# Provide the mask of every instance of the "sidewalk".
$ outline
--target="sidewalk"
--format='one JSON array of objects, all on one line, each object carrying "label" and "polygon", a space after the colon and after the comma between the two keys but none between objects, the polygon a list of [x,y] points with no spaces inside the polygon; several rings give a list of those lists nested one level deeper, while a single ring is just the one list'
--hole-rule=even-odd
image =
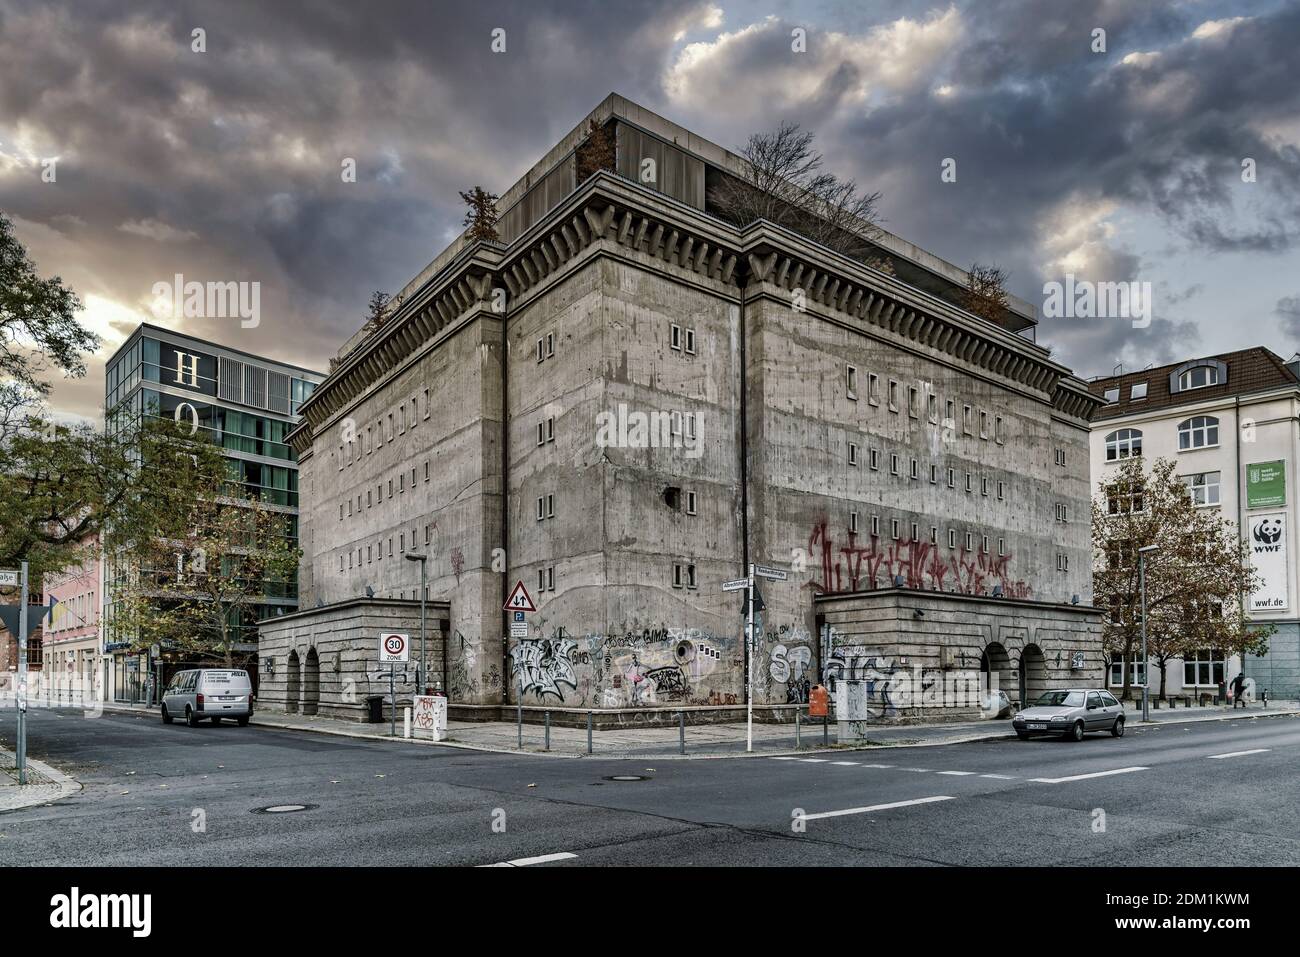
[{"label": "sidewalk", "polygon": [[42,762],[27,758],[27,784],[20,786],[14,752],[0,747],[0,813],[54,802],[80,789],[81,785],[70,777]]},{"label": "sidewalk", "polygon": [[[1015,737],[1009,720],[878,726],[870,731],[870,740],[838,743],[833,719],[824,738],[821,723],[803,719],[797,748],[794,724],[753,724],[754,754],[773,755],[807,751],[933,746]],[[686,725],[684,755],[678,726],[593,731],[591,756],[653,758],[658,759],[740,757],[746,756],[746,725],[741,723]],[[522,753],[561,757],[583,757],[589,753],[586,729],[551,727],[548,751],[542,724],[523,724],[523,746],[520,750],[517,724],[510,722],[451,722],[443,745],[487,752]],[[1140,714],[1126,708],[1129,729],[1194,722],[1300,714],[1300,702],[1276,700],[1266,708],[1256,702],[1244,710],[1218,706],[1152,710],[1150,725],[1141,725]],[[392,740],[388,724],[364,724],[322,717],[262,712],[254,716],[252,724],[261,727],[310,731],[363,739]],[[106,702],[104,710],[137,714],[157,720],[157,710]],[[411,744],[426,745],[434,742],[412,739]],[[399,718],[397,729],[399,741],[403,725]]]}]

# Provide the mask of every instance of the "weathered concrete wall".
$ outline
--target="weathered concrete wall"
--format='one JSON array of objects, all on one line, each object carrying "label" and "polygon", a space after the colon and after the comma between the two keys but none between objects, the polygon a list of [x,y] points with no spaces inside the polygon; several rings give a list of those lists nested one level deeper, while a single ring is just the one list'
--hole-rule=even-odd
[{"label": "weathered concrete wall", "polygon": [[[522,686],[525,702],[608,708],[670,703],[734,703],[740,696],[743,664],[737,600],[718,591],[718,583],[741,573],[739,521],[736,513],[738,370],[734,310],[721,284],[686,283],[629,264],[597,258],[511,317],[511,575],[528,583],[540,610],[531,620],[532,637],[513,645],[511,693]],[[536,519],[537,498],[555,494],[555,518]],[[536,362],[536,341],[555,334],[555,356]],[[674,585],[674,565],[695,566],[696,584]],[[536,424],[555,418],[555,441],[538,445]],[[548,586],[553,567],[555,590],[537,590],[540,570]],[[653,434],[635,432],[639,415],[651,423]],[[680,327],[679,349],[672,348],[672,325]],[[652,428],[657,415],[668,428]]]},{"label": "weathered concrete wall", "polygon": [[[982,671],[989,673],[985,682],[1007,693],[1013,702],[1032,700],[1046,690],[1076,686],[1102,687],[1106,665],[1101,649],[1100,611],[1092,607],[958,595],[893,588],[818,598],[816,605],[823,627],[812,653],[822,679],[832,684],[842,678],[873,679],[879,683],[875,699],[881,718],[912,718],[938,712],[950,717],[975,717],[980,705],[966,693]],[[1083,652],[1082,667],[1076,667],[1075,652]]]},{"label": "weathered concrete wall", "polygon": [[[1005,596],[1068,603],[1073,595],[1090,600],[1087,479],[1081,474],[1068,483],[1054,464],[1056,447],[1067,446],[1074,461],[1086,451],[1087,432],[1057,423],[1047,402],[906,347],[793,308],[790,297],[751,287],[747,304],[752,536],[758,562],[796,570],[789,582],[764,582],[763,654],[770,659],[809,645],[816,630],[810,596],[888,587],[900,575],[907,587],[988,595],[998,585]],[[777,666],[774,673],[792,673],[790,686],[767,688],[768,700],[804,700],[806,692],[796,668]],[[1057,503],[1066,503],[1072,523],[1054,522]],[[848,366],[856,368],[856,399],[848,394]],[[1058,567],[1059,555],[1069,555],[1068,570]],[[871,395],[874,374],[880,394]]]},{"label": "weathered concrete wall", "polygon": [[428,554],[428,598],[452,602],[452,642],[465,652],[453,661],[450,692],[461,700],[488,703],[501,700],[501,572],[493,570],[494,555],[501,570],[500,481],[501,379],[499,318],[486,313],[475,317],[380,381],[314,437],[313,454],[303,464],[304,481],[314,494],[303,501],[302,524],[311,528],[310,549],[303,552],[311,592],[301,603],[332,603],[364,595],[369,586],[377,597],[403,599],[419,597],[420,566],[402,558],[403,549]]},{"label": "weathered concrete wall", "polygon": [[[418,600],[359,599],[265,620],[260,626],[258,709],[283,712],[312,713],[313,696],[318,714],[352,720],[365,720],[367,695],[389,695],[388,666],[378,665],[378,635],[389,631],[411,635],[410,663],[395,688],[399,703],[416,692],[415,677],[420,648],[420,608]],[[447,632],[450,614],[446,603],[426,603],[426,654],[432,684],[439,684],[443,670],[443,635]],[[314,650],[318,667],[318,689],[312,696],[309,661]]]}]

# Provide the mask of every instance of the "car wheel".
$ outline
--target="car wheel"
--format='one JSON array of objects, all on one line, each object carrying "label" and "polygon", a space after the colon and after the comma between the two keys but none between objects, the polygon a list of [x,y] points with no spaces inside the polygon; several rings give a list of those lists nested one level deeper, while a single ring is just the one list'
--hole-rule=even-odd
[{"label": "car wheel", "polygon": [[173,724],[173,717],[169,714],[165,704],[161,708],[161,719],[164,724]]},{"label": "car wheel", "polygon": [[186,723],[189,727],[197,727],[198,723],[197,715],[194,713],[192,709],[187,706],[185,715]]},{"label": "car wheel", "polygon": [[249,724],[250,718],[249,716],[244,716],[237,719],[238,725],[241,727],[245,727]]},{"label": "car wheel", "polygon": [[1084,723],[1081,721],[1076,721],[1069,736],[1073,740],[1077,742],[1084,740]]},{"label": "car wheel", "polygon": [[1111,730],[1111,735],[1117,738],[1124,736],[1125,724],[1123,716],[1118,716]]},{"label": "car wheel", "polygon": [[1026,731],[1017,730],[1016,733],[1017,737],[1022,741],[1028,740],[1030,736]]}]

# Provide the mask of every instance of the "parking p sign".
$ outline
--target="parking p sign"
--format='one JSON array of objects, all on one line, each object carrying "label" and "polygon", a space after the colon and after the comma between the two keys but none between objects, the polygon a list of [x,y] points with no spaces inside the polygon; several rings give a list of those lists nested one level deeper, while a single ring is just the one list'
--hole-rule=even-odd
[{"label": "parking p sign", "polygon": [[392,633],[380,634],[379,643],[379,663],[406,663],[409,658],[409,638],[407,634]]}]

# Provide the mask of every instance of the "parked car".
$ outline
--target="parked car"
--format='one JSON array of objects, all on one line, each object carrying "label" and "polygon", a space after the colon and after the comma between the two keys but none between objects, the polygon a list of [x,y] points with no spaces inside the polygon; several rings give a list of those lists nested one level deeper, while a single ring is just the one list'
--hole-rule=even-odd
[{"label": "parked car", "polygon": [[1005,691],[999,690],[985,692],[981,701],[981,711],[982,717],[990,719],[998,719],[1012,717],[1014,706]]},{"label": "parked car", "polygon": [[221,669],[183,670],[175,674],[164,692],[161,707],[162,722],[169,724],[180,717],[192,728],[205,718],[218,725],[224,718],[236,719],[240,726],[246,726],[253,714],[254,698],[248,673],[243,670]]},{"label": "parked car", "polygon": [[1107,691],[1090,689],[1061,689],[1044,693],[1029,707],[1016,713],[1013,718],[1013,727],[1022,741],[1034,735],[1060,735],[1078,741],[1083,739],[1085,732],[1108,731],[1115,737],[1122,737],[1124,732],[1124,714],[1119,701]]}]

